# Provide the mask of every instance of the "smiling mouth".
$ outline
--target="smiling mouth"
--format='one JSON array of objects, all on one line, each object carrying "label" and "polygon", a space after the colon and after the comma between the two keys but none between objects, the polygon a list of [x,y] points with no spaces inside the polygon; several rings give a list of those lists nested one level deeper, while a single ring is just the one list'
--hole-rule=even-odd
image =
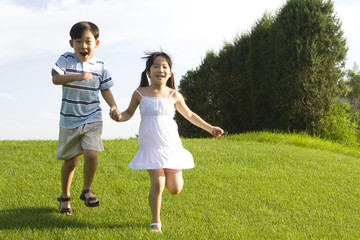
[{"label": "smiling mouth", "polygon": [[79,53],[82,55],[80,56],[86,57],[88,54],[89,53],[83,52]]}]

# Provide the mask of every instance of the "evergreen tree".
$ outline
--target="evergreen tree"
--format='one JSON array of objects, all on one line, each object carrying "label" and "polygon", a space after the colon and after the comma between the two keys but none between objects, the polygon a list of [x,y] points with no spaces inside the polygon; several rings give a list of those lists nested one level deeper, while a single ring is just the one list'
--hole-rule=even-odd
[{"label": "evergreen tree", "polygon": [[247,122],[247,130],[252,130],[265,129],[270,127],[269,117],[271,112],[270,100],[271,90],[270,84],[272,84],[267,72],[271,63],[271,49],[269,46],[271,38],[272,17],[268,14],[265,13],[263,17],[255,25],[250,33],[249,50],[249,54],[246,61],[246,67],[248,70],[248,75],[250,98],[248,99],[249,103],[249,112],[251,120]]},{"label": "evergreen tree", "polygon": [[[191,110],[195,112],[206,121],[215,124],[217,123],[218,107],[214,92],[214,86],[216,75],[217,77],[216,67],[219,63],[218,58],[214,52],[208,52],[200,67],[195,70],[189,70],[182,79],[179,86],[181,92],[185,98],[187,104]],[[190,123],[186,120],[178,113],[174,115],[179,127],[179,135],[186,137],[191,137],[208,136],[208,134]]]},{"label": "evergreen tree", "polygon": [[275,61],[273,78],[274,84],[278,90],[277,95],[279,101],[276,107],[279,115],[279,128],[283,130],[290,129],[315,131],[318,126],[319,121],[329,108],[336,98],[337,91],[337,83],[342,76],[342,70],[347,50],[340,22],[336,17],[333,10],[333,5],[331,1],[313,0],[289,0],[280,11],[274,22],[273,31],[274,57]]},{"label": "evergreen tree", "polygon": [[[315,0],[288,0],[274,17],[266,13],[254,26],[249,34],[244,34],[236,38],[233,43],[226,43],[217,55],[212,51],[207,53],[205,58],[199,67],[195,70],[188,71],[180,83],[180,90],[188,101],[188,106],[196,112],[207,121],[221,126],[230,133],[258,130],[294,130],[316,132],[319,127],[320,120],[330,108],[331,104],[335,102],[338,91],[337,83],[341,78],[347,49],[341,26],[340,20],[336,18],[331,1]],[[182,136],[191,137],[205,136],[203,132],[192,126],[183,119],[176,115],[179,126],[179,131]]]},{"label": "evergreen tree", "polygon": [[347,83],[348,89],[348,93],[347,97],[350,103],[351,109],[353,113],[355,113],[360,114],[360,72],[357,65],[355,63],[353,70],[348,70],[347,72],[347,76],[348,80]]},{"label": "evergreen tree", "polygon": [[225,51],[222,51],[220,59],[226,59],[225,64],[221,64],[222,72],[218,77],[227,76],[222,80],[218,78],[218,86],[217,86],[219,93],[219,113],[221,121],[220,122],[221,126],[226,126],[225,129],[230,133],[236,133],[245,131],[247,128],[247,123],[251,116],[248,114],[250,107],[248,101],[250,97],[250,93],[249,91],[250,85],[248,81],[248,70],[246,66],[246,62],[249,54],[249,48],[250,34],[243,34],[242,36],[235,39],[233,44],[228,44]]}]

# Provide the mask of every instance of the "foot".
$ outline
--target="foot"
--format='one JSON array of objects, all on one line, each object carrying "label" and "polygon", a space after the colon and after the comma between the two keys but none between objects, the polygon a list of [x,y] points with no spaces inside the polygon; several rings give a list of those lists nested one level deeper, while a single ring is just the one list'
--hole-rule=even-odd
[{"label": "foot", "polygon": [[83,190],[82,194],[80,195],[80,199],[84,201],[85,201],[85,205],[89,207],[94,207],[99,206],[99,201],[94,195],[91,190],[87,189],[88,190]]},{"label": "foot", "polygon": [[161,223],[151,223],[150,226],[152,232],[155,233],[162,233],[161,228]]},{"label": "foot", "polygon": [[61,196],[57,199],[60,203],[59,213],[61,214],[68,215],[72,215],[72,209],[70,205],[70,199],[71,201],[70,197],[63,197],[60,195]]}]

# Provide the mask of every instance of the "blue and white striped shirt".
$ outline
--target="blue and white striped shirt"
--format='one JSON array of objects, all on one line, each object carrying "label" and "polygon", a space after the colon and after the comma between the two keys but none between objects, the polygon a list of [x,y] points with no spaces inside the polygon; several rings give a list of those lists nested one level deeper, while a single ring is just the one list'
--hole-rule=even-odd
[{"label": "blue and white striped shirt", "polygon": [[92,72],[93,78],[90,82],[84,81],[76,81],[62,85],[62,101],[60,115],[60,127],[70,129],[78,127],[86,123],[89,123],[102,121],[102,117],[99,98],[99,90],[106,90],[114,85],[111,76],[104,63],[104,62],[94,56],[88,62],[83,62],[78,59],[75,53],[67,52],[59,57],[52,70],[52,76],[55,71],[59,74],[73,74],[87,72]]}]

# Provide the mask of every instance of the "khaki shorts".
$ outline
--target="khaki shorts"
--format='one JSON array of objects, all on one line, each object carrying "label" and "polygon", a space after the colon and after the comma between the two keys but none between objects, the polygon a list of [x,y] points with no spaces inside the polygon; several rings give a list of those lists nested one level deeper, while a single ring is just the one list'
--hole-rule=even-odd
[{"label": "khaki shorts", "polygon": [[66,129],[60,127],[58,145],[56,159],[59,160],[67,160],[73,157],[83,153],[84,148],[85,150],[105,151],[103,145],[101,138],[102,130],[103,125],[102,122],[96,122],[92,123],[88,123],[73,129]]}]

